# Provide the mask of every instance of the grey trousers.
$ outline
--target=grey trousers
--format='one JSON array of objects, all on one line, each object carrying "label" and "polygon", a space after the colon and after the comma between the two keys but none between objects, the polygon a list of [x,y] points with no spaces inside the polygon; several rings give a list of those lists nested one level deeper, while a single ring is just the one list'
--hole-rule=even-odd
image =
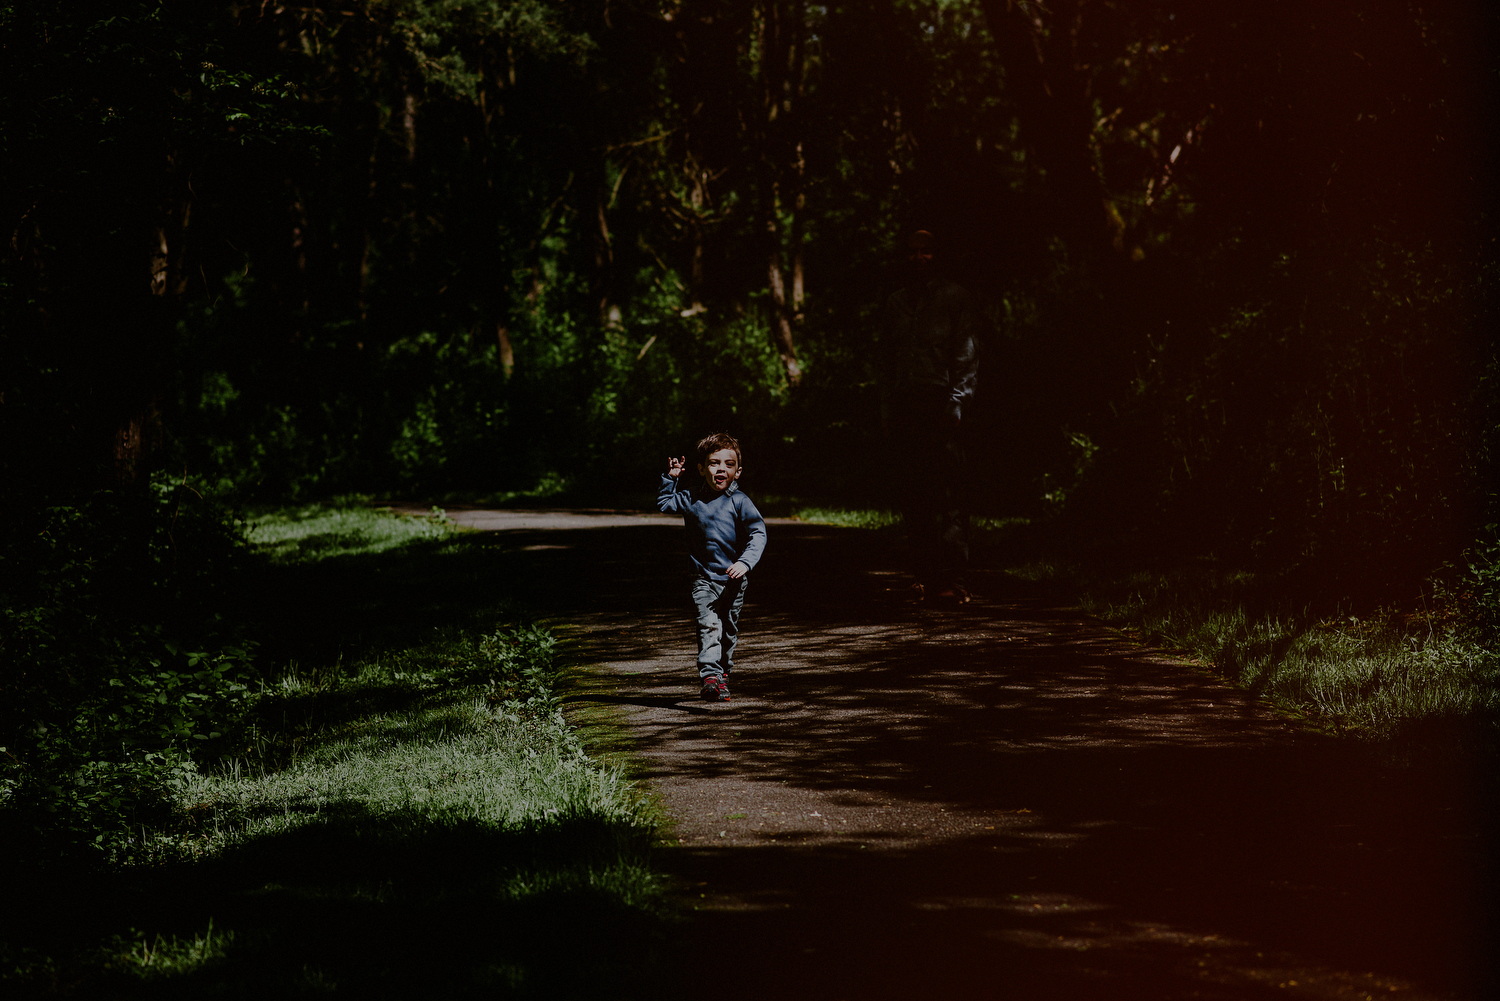
[{"label": "grey trousers", "polygon": [[733,656],[738,637],[738,621],[748,583],[748,577],[720,583],[700,578],[694,582],[692,594],[696,612],[698,644],[697,664],[700,678],[718,674],[729,675],[733,666]]}]

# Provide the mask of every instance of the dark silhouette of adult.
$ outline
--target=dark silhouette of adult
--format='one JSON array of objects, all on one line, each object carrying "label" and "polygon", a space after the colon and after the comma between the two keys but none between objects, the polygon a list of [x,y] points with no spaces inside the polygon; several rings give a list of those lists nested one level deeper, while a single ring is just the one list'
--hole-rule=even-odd
[{"label": "dark silhouette of adult", "polygon": [[933,233],[919,230],[908,236],[905,281],[887,300],[881,318],[877,380],[880,391],[881,421],[894,467],[896,494],[910,544],[919,593],[949,601],[967,601],[961,575],[968,560],[968,520],[963,479],[966,474],[961,433],[977,389],[979,348],[984,317],[969,292],[943,275]]}]

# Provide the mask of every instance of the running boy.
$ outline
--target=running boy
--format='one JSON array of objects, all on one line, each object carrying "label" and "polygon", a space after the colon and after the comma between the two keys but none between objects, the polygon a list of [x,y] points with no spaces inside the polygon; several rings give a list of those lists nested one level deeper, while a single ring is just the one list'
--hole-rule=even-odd
[{"label": "running boy", "polygon": [[692,594],[696,609],[698,644],[697,667],[702,684],[701,697],[706,701],[730,701],[727,678],[733,668],[733,656],[738,636],[738,621],[748,581],[747,576],[765,550],[766,536],[765,522],[751,500],[736,487],[742,471],[740,444],[728,434],[718,433],[704,438],[696,445],[697,479],[685,476],[685,457],[670,459],[659,490],[658,505],[662,513],[682,512],[689,542],[689,553],[697,572]]}]

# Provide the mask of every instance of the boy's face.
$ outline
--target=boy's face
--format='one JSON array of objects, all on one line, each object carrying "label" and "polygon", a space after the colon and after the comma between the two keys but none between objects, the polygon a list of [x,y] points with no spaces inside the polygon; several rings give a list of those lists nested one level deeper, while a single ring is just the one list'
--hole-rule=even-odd
[{"label": "boy's face", "polygon": [[741,470],[735,450],[726,448],[711,453],[704,463],[698,464],[698,470],[708,489],[720,494],[739,478]]}]

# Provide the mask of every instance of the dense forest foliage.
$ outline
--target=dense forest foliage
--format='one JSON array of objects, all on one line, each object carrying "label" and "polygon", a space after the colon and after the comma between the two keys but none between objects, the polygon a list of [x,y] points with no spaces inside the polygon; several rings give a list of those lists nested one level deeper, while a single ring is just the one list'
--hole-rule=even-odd
[{"label": "dense forest foliage", "polygon": [[168,669],[155,684],[203,696],[150,717],[142,748],[194,731],[192,707],[233,701],[245,638],[210,612],[238,544],[214,505],[367,492],[429,498],[552,494],[591,500],[650,490],[660,461],[709,429],[729,428],[747,443],[748,489],[878,506],[886,501],[871,368],[877,308],[896,286],[901,233],[921,226],[938,234],[944,267],[980,297],[992,321],[969,444],[977,510],[1062,519],[1076,535],[1278,567],[1315,567],[1324,586],[1377,601],[1409,600],[1433,570],[1469,552],[1494,582],[1497,425],[1494,12],[1466,0],[1274,0],[1245,6],[1193,0],[967,0],[342,0],[312,7],[227,0],[35,0],[0,10],[0,208],[6,231],[0,254],[0,503],[5,521],[7,735],[86,690],[110,706],[107,680]]},{"label": "dense forest foliage", "polygon": [[268,499],[354,489],[435,493],[638,480],[664,450],[706,427],[731,426],[750,441],[761,488],[835,493],[879,480],[833,455],[870,447],[872,313],[891,289],[896,234],[919,225],[939,232],[952,269],[990,304],[996,331],[985,357],[985,426],[976,443],[994,506],[1024,509],[1086,485],[1143,518],[1196,525],[1209,537],[1303,552],[1349,536],[1363,545],[1431,541],[1470,523],[1493,410],[1486,325],[1493,260],[1488,29],[1477,4],[1270,3],[1244,13],[1205,3],[659,3],[421,0],[306,6],[106,1],[28,4],[5,13],[5,417],[8,496],[170,471]]}]

